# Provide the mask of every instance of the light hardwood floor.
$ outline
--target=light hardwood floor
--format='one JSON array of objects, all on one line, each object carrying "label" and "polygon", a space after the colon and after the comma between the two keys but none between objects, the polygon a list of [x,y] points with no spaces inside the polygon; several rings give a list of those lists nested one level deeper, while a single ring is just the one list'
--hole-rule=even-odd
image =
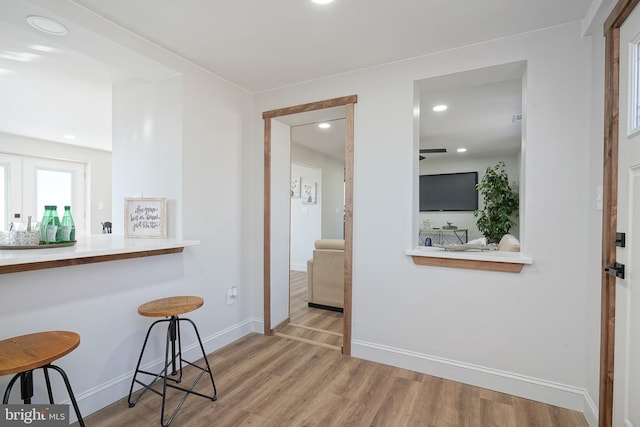
[{"label": "light hardwood floor", "polygon": [[[197,396],[189,396],[171,426],[219,426],[223,427],[252,426],[363,426],[510,427],[582,427],[588,425],[580,413],[402,369],[341,355],[338,351],[274,336],[251,334],[209,355],[218,390],[218,400],[214,402]],[[148,392],[134,408],[128,408],[126,398],[84,419],[88,427],[116,426],[137,427],[159,425],[160,397]],[[205,394],[208,390],[202,379],[197,389]],[[184,382],[193,377],[190,369],[186,369]],[[173,405],[180,396],[175,396],[171,401]]]},{"label": "light hardwood floor", "polygon": [[343,313],[316,308],[308,307],[306,272],[290,271],[290,323],[279,328],[276,332],[279,336],[288,337],[294,339],[301,339],[341,351],[342,343],[343,321]]}]

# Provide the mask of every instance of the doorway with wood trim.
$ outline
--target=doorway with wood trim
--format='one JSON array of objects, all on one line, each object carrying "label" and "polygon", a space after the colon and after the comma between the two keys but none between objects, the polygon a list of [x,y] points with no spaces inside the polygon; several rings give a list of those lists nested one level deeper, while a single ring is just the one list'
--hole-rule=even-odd
[{"label": "doorway with wood trim", "polygon": [[[619,0],[604,24],[605,40],[605,126],[603,171],[603,224],[602,247],[601,326],[599,427],[611,427],[615,419],[617,425],[638,425],[640,414],[632,402],[637,401],[639,390],[630,375],[638,376],[638,356],[640,341],[629,331],[638,323],[628,321],[639,314],[638,292],[631,283],[629,274],[626,278],[621,263],[637,264],[637,257],[630,259],[630,247],[633,218],[639,217],[631,205],[634,194],[640,189],[640,176],[637,165],[640,161],[637,145],[637,133],[626,125],[631,114],[626,102],[629,90],[637,93],[637,76],[635,91],[628,85],[633,79],[627,67],[628,55],[635,35],[636,45],[640,47],[640,17],[635,9],[640,0]],[[618,231],[627,231],[626,239],[619,238]]]},{"label": "doorway with wood trim", "polygon": [[[348,96],[263,112],[264,126],[264,330],[265,335],[272,335],[278,326],[289,321],[288,312],[283,316],[283,307],[289,307],[289,263],[285,267],[283,259],[288,260],[289,231],[285,241],[283,235],[285,227],[282,218],[278,216],[278,209],[282,210],[285,202],[289,210],[288,198],[282,198],[277,186],[290,181],[289,171],[284,175],[279,175],[278,168],[289,163],[290,147],[284,147],[277,143],[277,118],[291,115],[340,107],[344,107],[346,120],[345,129],[344,208],[344,297],[342,354],[351,355],[352,251],[353,209],[353,170],[354,148],[354,109],[357,99],[356,95]],[[281,286],[285,279],[287,283],[285,296]],[[286,268],[286,279],[283,272]],[[288,222],[285,229],[289,229]],[[286,298],[286,304],[282,303]]]}]

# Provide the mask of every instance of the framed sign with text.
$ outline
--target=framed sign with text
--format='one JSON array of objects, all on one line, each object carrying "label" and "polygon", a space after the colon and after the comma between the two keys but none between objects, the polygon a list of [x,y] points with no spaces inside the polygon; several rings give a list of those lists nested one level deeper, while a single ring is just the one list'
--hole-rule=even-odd
[{"label": "framed sign with text", "polygon": [[125,238],[166,238],[166,198],[125,198],[124,232]]}]

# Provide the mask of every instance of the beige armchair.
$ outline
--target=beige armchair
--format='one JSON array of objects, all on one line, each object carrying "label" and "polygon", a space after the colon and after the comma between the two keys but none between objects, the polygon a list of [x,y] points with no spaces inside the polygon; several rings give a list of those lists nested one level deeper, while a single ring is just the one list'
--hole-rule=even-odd
[{"label": "beige armchair", "polygon": [[309,306],[336,310],[337,311],[342,311],[344,304],[344,240],[334,239],[320,239],[315,242],[315,248],[313,252],[313,259],[307,260],[308,302]]}]

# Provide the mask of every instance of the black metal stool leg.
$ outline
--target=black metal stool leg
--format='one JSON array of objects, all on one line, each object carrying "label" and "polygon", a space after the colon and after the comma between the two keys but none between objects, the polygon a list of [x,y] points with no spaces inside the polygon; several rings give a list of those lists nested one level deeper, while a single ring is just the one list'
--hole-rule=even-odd
[{"label": "black metal stool leg", "polygon": [[[165,409],[167,386],[167,375],[166,373],[169,365],[172,365],[172,375],[176,375],[175,352],[176,327],[180,327],[176,323],[175,316],[172,316],[170,320],[166,338],[165,355],[164,369],[165,375],[163,375],[162,401],[161,410],[161,426],[168,426],[174,420],[175,412],[167,424],[164,423],[165,413]],[[171,360],[169,360],[169,349],[171,345]]]},{"label": "black metal stool leg", "polygon": [[[143,345],[141,350],[132,381],[128,398],[128,403],[129,407],[133,407],[146,392],[146,391],[150,389],[150,384],[159,378],[162,372],[158,374],[154,374],[141,370],[140,367],[146,346],[151,332],[155,325],[159,323],[167,322],[171,321],[168,319],[161,319],[152,323],[148,329]],[[143,373],[149,375],[155,375],[154,380],[148,385],[137,379],[138,373]],[[131,400],[135,383],[141,384],[144,388],[134,401]]]},{"label": "black metal stool leg", "polygon": [[66,374],[63,369],[57,366],[49,364],[44,368],[50,368],[56,370],[60,374],[63,379],[73,407],[77,417],[79,425],[82,427],[85,427],[84,421],[80,412],[79,407],[72,390],[71,385]]},{"label": "black metal stool leg", "polygon": [[48,370],[46,366],[42,368],[44,369],[43,370],[49,398],[49,402],[52,404],[54,403],[51,385]]},{"label": "black metal stool leg", "polygon": [[[53,398],[48,370],[46,369],[52,369],[58,372],[61,376],[63,380],[80,426],[85,427],[84,421],[80,412],[79,407],[67,376],[65,372],[60,367],[49,364],[36,369],[42,368],[45,378],[50,403],[53,404]],[[21,398],[25,404],[30,404],[33,396],[33,370],[15,374],[9,383],[5,391],[3,399],[3,404],[7,404],[9,399],[12,388],[18,378],[21,380]]]},{"label": "black metal stool leg", "polygon": [[213,401],[217,400],[217,391],[216,387],[211,368],[210,367],[207,356],[202,343],[199,332],[195,324],[192,320],[188,319],[182,319],[180,320],[188,321],[193,327],[197,337],[198,341],[203,357],[204,361],[206,365],[206,370],[209,374],[213,388],[214,392],[212,399]]},{"label": "black metal stool leg", "polygon": [[26,404],[31,404],[31,398],[33,395],[33,388],[32,371],[26,371],[14,375],[7,386],[3,399],[3,404],[7,404],[9,400],[12,388],[17,380],[20,379],[21,395],[21,400]]},{"label": "black metal stool leg", "polygon": [[3,404],[7,404],[9,400],[10,394],[13,386],[18,378],[20,378],[21,373],[17,373],[19,374],[14,375],[7,386],[7,387],[4,394],[3,400]]}]

